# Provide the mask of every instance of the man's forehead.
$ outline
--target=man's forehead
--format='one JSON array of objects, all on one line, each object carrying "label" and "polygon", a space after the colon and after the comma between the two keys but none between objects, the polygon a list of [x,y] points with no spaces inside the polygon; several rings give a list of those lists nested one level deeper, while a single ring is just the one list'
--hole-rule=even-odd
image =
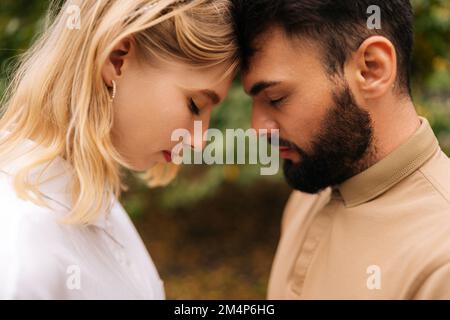
[{"label": "man's forehead", "polygon": [[278,81],[290,71],[295,54],[286,37],[277,30],[272,30],[263,34],[255,43],[255,51],[251,58],[250,58],[247,70],[242,73],[242,78],[245,90],[248,90],[254,83],[262,81]]},{"label": "man's forehead", "polygon": [[290,46],[290,41],[283,30],[279,27],[271,27],[262,34],[254,41],[253,46],[255,50],[254,54],[251,58],[250,62],[264,59],[269,58],[269,59],[274,58],[274,54],[278,54],[285,52]]},{"label": "man's forehead", "polygon": [[244,88],[247,92],[255,83],[262,82],[281,82],[285,79],[291,78],[308,69],[317,69],[321,66],[320,49],[316,43],[307,38],[297,38],[289,37],[281,27],[274,27],[263,34],[257,40],[255,48],[255,52],[248,62],[248,69],[242,73],[242,77]]}]

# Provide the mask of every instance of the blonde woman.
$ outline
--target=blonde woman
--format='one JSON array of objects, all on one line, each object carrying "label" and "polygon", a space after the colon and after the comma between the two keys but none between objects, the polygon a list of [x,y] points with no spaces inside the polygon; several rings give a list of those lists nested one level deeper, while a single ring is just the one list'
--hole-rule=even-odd
[{"label": "blonde woman", "polygon": [[[3,101],[0,130],[0,299],[164,299],[164,289],[154,265],[134,227],[118,200],[125,187],[121,180],[124,167],[142,173],[150,186],[167,184],[177,171],[170,164],[171,150],[177,142],[171,141],[171,132],[180,127],[193,131],[194,120],[202,120],[206,131],[212,108],[225,97],[237,65],[237,52],[233,37],[228,0],[155,1],[133,0],[80,0],[66,2],[56,14],[38,41],[23,57]],[[194,141],[192,147],[202,147],[202,141]]]}]

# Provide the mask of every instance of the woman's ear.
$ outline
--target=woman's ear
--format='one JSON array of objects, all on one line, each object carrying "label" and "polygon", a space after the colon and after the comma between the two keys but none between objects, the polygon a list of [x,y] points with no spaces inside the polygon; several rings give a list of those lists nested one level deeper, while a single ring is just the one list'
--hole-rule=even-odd
[{"label": "woman's ear", "polygon": [[125,38],[118,43],[113,49],[106,60],[102,70],[102,76],[105,83],[110,86],[113,80],[120,78],[122,76],[123,70],[130,57],[132,48],[132,40],[128,38]]},{"label": "woman's ear", "polygon": [[385,94],[395,86],[397,75],[397,59],[395,47],[387,38],[380,36],[372,36],[364,41],[360,46],[354,56],[354,76],[356,76],[356,84],[361,94],[367,99],[371,99],[379,97]]}]

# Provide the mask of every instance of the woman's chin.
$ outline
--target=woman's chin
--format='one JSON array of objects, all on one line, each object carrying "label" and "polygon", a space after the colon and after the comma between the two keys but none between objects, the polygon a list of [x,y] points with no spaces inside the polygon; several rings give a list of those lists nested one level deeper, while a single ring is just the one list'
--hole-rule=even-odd
[{"label": "woman's chin", "polygon": [[128,164],[127,168],[133,171],[142,172],[146,171],[150,169],[160,162],[162,163],[164,161],[155,161],[154,159],[150,160],[146,159],[148,160],[143,159],[143,160],[131,162]]}]

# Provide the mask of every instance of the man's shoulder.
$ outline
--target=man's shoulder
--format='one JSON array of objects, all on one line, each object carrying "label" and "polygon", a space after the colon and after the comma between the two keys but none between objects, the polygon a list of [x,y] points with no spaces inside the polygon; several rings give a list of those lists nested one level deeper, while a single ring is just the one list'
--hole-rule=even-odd
[{"label": "man's shoulder", "polygon": [[447,155],[443,151],[439,151],[433,158],[422,166],[417,172],[422,175],[425,181],[442,199],[443,203],[447,204],[448,208],[450,208],[450,160]]}]

